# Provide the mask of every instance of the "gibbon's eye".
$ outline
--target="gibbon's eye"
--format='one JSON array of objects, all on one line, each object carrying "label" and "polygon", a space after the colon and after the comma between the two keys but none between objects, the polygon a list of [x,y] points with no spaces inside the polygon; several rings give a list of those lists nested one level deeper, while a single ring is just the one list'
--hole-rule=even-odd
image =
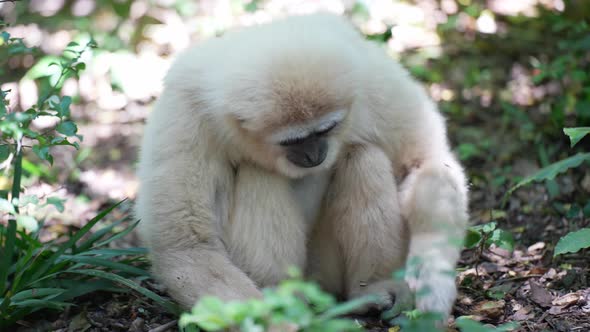
[{"label": "gibbon's eye", "polygon": [[279,145],[284,146],[289,146],[301,144],[308,138],[306,137],[298,137],[294,138],[290,138],[283,141],[279,142]]},{"label": "gibbon's eye", "polygon": [[328,133],[334,129],[337,125],[339,123],[335,122],[319,130],[314,132],[314,134],[318,136],[322,136]]}]

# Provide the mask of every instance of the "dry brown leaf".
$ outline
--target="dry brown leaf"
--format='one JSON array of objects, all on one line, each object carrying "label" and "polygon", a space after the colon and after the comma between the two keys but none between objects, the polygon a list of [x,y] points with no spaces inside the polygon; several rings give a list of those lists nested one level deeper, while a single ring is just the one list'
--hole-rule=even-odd
[{"label": "dry brown leaf", "polygon": [[543,307],[550,307],[553,299],[553,295],[546,289],[542,286],[535,282],[531,281],[530,284],[530,296],[532,301],[539,305]]},{"label": "dry brown leaf", "polygon": [[580,295],[577,293],[569,293],[552,300],[552,304],[556,306],[561,306],[566,307],[577,303],[580,299]]},{"label": "dry brown leaf", "polygon": [[480,302],[473,308],[473,312],[478,315],[484,316],[488,318],[498,318],[504,313],[505,301],[501,300],[496,301],[484,301]]}]

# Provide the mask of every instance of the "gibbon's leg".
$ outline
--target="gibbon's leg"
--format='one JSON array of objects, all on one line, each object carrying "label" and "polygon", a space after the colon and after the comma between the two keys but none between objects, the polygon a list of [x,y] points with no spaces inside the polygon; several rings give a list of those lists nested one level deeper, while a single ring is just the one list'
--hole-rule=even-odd
[{"label": "gibbon's leg", "polygon": [[[344,295],[349,298],[353,298],[368,294],[378,295],[379,300],[376,304],[379,309],[386,309],[395,303],[405,307],[412,302],[409,291],[404,282],[395,282],[392,277],[393,271],[404,266],[407,249],[407,231],[400,214],[398,198],[390,161],[383,151],[376,147],[357,145],[345,151],[334,172],[333,178],[324,202],[324,212],[314,233],[312,245],[314,260],[311,266],[311,277],[316,278],[325,289],[336,289],[342,286]],[[338,274],[342,271],[343,279],[340,285],[334,283],[339,281]]]},{"label": "gibbon's leg", "polygon": [[193,306],[198,299],[205,295],[217,296],[224,300],[236,300],[262,296],[252,280],[242,271],[232,263],[220,239],[221,214],[216,212],[228,210],[233,180],[231,170],[222,163],[211,163],[192,155],[185,156],[177,152],[176,157],[160,159],[157,165],[146,162],[140,175],[142,179],[142,187],[136,206],[137,214],[141,221],[139,230],[143,241],[149,248],[154,276],[165,285],[173,298],[186,308]]},{"label": "gibbon's leg", "polygon": [[464,230],[468,221],[467,208],[467,191],[462,168],[450,153],[442,154],[439,150],[438,154],[433,152],[431,156],[443,156],[436,158],[432,157],[423,161],[412,170],[400,186],[400,200],[404,219],[408,221],[410,240],[406,279],[413,290],[422,296],[417,295],[416,302],[417,308],[424,311],[439,312],[446,316],[450,314],[456,296],[455,273],[455,266],[459,257]]},{"label": "gibbon's leg", "polygon": [[273,285],[287,276],[288,267],[293,266],[303,269],[306,259],[306,245],[307,227],[300,208],[296,203],[290,186],[289,179],[247,164],[241,164],[238,169],[235,184],[234,204],[230,218],[230,222],[225,226],[225,242],[233,262],[248,274],[260,287]]}]

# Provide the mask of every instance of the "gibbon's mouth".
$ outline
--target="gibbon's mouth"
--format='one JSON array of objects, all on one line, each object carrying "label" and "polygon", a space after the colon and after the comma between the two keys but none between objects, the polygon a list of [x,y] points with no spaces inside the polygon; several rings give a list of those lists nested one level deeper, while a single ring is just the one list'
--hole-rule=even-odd
[{"label": "gibbon's mouth", "polygon": [[327,156],[328,146],[326,139],[315,139],[313,140],[305,140],[298,144],[290,145],[285,147],[287,160],[296,166],[303,168],[310,168],[318,166],[324,162]]}]

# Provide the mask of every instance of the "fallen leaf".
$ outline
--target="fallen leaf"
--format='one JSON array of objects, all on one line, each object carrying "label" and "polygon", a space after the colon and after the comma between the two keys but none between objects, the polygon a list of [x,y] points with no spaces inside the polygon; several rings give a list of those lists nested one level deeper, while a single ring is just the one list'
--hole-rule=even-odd
[{"label": "fallen leaf", "polygon": [[552,304],[556,306],[561,306],[566,307],[577,303],[580,299],[580,295],[576,293],[569,293],[552,300]]},{"label": "fallen leaf", "polygon": [[505,302],[504,300],[499,300],[497,301],[484,301],[480,302],[473,308],[473,312],[478,315],[487,317],[488,318],[497,318],[501,316],[504,312]]},{"label": "fallen leaf", "polygon": [[530,294],[531,300],[537,304],[542,307],[550,307],[553,299],[553,295],[546,289],[540,285],[535,282],[531,281],[530,284]]}]

